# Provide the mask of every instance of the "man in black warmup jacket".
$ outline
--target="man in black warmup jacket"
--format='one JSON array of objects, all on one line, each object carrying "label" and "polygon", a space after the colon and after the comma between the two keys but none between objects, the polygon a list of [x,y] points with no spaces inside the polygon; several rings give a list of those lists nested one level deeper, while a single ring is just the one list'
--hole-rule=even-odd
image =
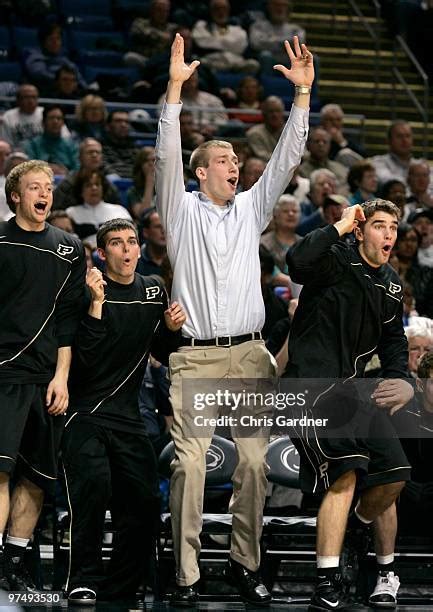
[{"label": "man in black warmup jacket", "polygon": [[[131,221],[115,218],[101,226],[97,234],[98,252],[106,267],[105,275],[95,268],[89,271],[86,281],[91,295],[90,306],[78,330],[71,371],[71,407],[63,442],[63,461],[71,515],[70,540],[70,567],[67,586],[69,603],[92,606],[98,597],[109,599],[133,596],[144,578],[146,565],[151,555],[159,507],[156,461],[152,447],[139,413],[138,395],[152,343],[156,349],[170,342],[170,333],[180,329],[186,318],[182,309],[175,301],[169,308],[166,291],[158,280],[135,273],[140,250],[136,228]],[[105,512],[110,506],[115,532],[113,552],[106,578],[103,573],[101,554]]]},{"label": "man in black warmup jacket", "polygon": [[[78,305],[82,302],[86,266],[83,246],[75,237],[45,223],[52,205],[53,191],[53,173],[46,162],[32,160],[20,164],[9,173],[5,187],[8,205],[16,215],[7,222],[0,222],[0,403],[1,416],[0,439],[0,555],[2,550],[3,533],[7,525],[8,534],[4,550],[4,558],[0,556],[0,588],[33,592],[36,588],[24,565],[24,553],[39,516],[45,491],[52,492],[56,480],[58,454],[68,401],[67,383],[71,356],[71,346],[78,322]],[[13,472],[16,484],[9,501],[9,479]]]},{"label": "man in black warmup jacket", "polygon": [[[362,534],[374,522],[378,575],[376,587],[369,602],[376,607],[395,607],[399,582],[394,572],[394,547],[397,524],[394,502],[409,477],[410,466],[385,411],[393,413],[410,400],[414,392],[407,380],[407,343],[402,324],[402,289],[400,279],[387,262],[396,239],[399,211],[395,205],[385,200],[375,200],[345,210],[339,222],[312,232],[294,246],[287,255],[289,273],[293,281],[304,285],[294,317],[289,340],[289,362],[286,375],[292,379],[315,378],[306,411],[308,417],[328,418],[328,430],[320,432],[316,427],[298,429],[293,440],[301,456],[301,486],[305,491],[323,495],[317,522],[317,554],[318,582],[309,610],[314,611],[351,609],[342,594],[339,569],[340,556],[350,508],[355,495],[360,496],[349,524],[353,533]],[[360,383],[367,362],[376,351],[380,357],[383,380],[368,392],[366,379]],[[339,239],[354,230],[357,245],[349,246]]]}]

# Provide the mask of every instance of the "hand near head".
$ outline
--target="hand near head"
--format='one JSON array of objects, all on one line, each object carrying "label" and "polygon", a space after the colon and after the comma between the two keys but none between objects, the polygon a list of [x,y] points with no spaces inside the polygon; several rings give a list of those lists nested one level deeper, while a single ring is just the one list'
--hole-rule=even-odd
[{"label": "hand near head", "polygon": [[169,75],[171,81],[183,83],[184,81],[188,80],[200,63],[199,61],[195,60],[189,65],[186,64],[184,60],[184,40],[182,36],[177,33],[171,47],[171,53]]},{"label": "hand near head", "polygon": [[365,216],[361,205],[357,204],[349,207],[343,210],[342,216],[340,220],[333,225],[337,230],[340,236],[350,233],[357,227],[360,221],[365,221]]},{"label": "hand near head", "polygon": [[294,36],[293,43],[294,52],[292,49],[290,43],[286,40],[284,43],[287,53],[291,63],[291,68],[289,69],[280,64],[274,66],[274,69],[279,71],[289,80],[295,85],[311,86],[314,79],[314,73],[313,56],[305,44],[299,44],[299,40],[297,36]]}]

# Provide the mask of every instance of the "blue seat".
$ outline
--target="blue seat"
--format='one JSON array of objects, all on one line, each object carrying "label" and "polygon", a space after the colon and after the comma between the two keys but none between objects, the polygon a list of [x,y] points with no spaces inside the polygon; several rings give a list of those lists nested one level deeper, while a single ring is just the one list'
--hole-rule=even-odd
[{"label": "blue seat", "polygon": [[90,15],[77,15],[67,17],[67,25],[70,29],[75,30],[94,32],[103,32],[114,31],[114,26],[112,18],[110,16]]},{"label": "blue seat", "polygon": [[125,50],[125,41],[121,33],[111,31],[97,32],[93,32],[70,30],[69,33],[70,48],[77,52],[85,50],[89,51],[106,50],[119,52]]},{"label": "blue seat", "polygon": [[6,60],[10,57],[12,44],[11,43],[11,36],[8,28],[2,26],[0,29],[0,56],[1,60]]},{"label": "blue seat", "polygon": [[21,81],[23,76],[22,71],[21,65],[17,62],[10,62],[0,62],[0,81],[9,81],[17,83]]},{"label": "blue seat", "polygon": [[262,75],[260,79],[263,89],[264,97],[273,96],[277,96],[281,98],[285,105],[286,109],[289,107],[293,100],[294,96],[294,87],[292,83],[283,77]]},{"label": "blue seat", "polygon": [[133,180],[128,178],[120,178],[111,180],[112,184],[117,188],[121,197],[121,202],[124,207],[128,209],[127,194],[128,190],[133,186]]},{"label": "blue seat", "polygon": [[[84,66],[84,76],[87,82],[91,83],[98,80],[99,77],[107,79],[108,77],[119,78],[119,81],[126,80],[129,85],[131,85],[138,80],[139,80],[140,76],[138,69],[131,67],[112,68],[106,67]],[[118,85],[121,85],[120,81]]]},{"label": "blue seat", "polygon": [[59,13],[65,17],[81,15],[84,16],[89,14],[95,15],[106,16],[111,14],[111,0],[93,0],[90,2],[87,0],[58,0]]},{"label": "blue seat", "polygon": [[240,82],[246,75],[242,73],[234,73],[227,71],[219,71],[215,73],[220,89],[225,87],[233,89],[237,89]]},{"label": "blue seat", "polygon": [[36,29],[19,26],[12,26],[12,39],[14,47],[19,51],[24,48],[33,47],[39,47],[39,41]]},{"label": "blue seat", "polygon": [[123,59],[123,54],[115,51],[90,51],[84,50],[78,53],[78,61],[82,66],[97,67],[105,67],[120,68],[124,66]]}]

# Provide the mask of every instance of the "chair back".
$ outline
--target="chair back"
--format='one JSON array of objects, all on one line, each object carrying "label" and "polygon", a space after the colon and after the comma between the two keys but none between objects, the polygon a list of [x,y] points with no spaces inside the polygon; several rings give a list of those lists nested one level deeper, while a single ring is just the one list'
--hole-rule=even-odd
[{"label": "chair back", "polygon": [[288,436],[283,436],[272,441],[269,446],[267,456],[267,460],[270,470],[267,477],[270,482],[293,488],[299,488],[299,473],[300,457],[294,445]]},{"label": "chair back", "polygon": [[[237,455],[235,446],[233,442],[215,434],[206,453],[206,475],[205,486],[215,486],[224,484],[230,482],[233,473],[237,463]],[[158,467],[160,475],[167,478],[171,477],[171,470],[170,465],[175,456],[174,442],[170,442],[162,451],[159,458]]]}]

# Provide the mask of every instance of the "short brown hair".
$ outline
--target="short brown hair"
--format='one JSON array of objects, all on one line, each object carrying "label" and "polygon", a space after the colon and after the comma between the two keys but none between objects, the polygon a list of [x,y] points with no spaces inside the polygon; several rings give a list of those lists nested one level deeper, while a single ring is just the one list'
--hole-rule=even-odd
[{"label": "short brown hair", "polygon": [[400,220],[401,215],[400,210],[394,203],[388,200],[378,198],[376,199],[367,201],[362,204],[362,208],[367,222],[376,212],[384,212],[389,214],[395,216],[397,220]]},{"label": "short brown hair", "polygon": [[94,176],[98,178],[101,184],[103,192],[103,199],[105,199],[107,193],[110,187],[109,183],[103,172],[99,170],[89,170],[81,168],[74,177],[73,182],[73,191],[74,195],[79,202],[83,204],[83,196],[82,194],[84,186],[92,180]]},{"label": "short brown hair", "polygon": [[418,378],[423,379],[430,378],[431,373],[433,370],[433,351],[430,351],[423,356],[418,366],[417,373]]},{"label": "short brown hair", "polygon": [[23,176],[31,172],[35,172],[40,171],[45,172],[52,182],[54,178],[54,174],[47,162],[39,160],[29,160],[21,163],[14,167],[7,176],[5,184],[5,190],[7,203],[11,211],[15,213],[16,209],[15,204],[11,197],[12,192],[18,193],[20,180]]},{"label": "short brown hair", "polygon": [[218,148],[233,149],[232,145],[230,142],[219,140],[211,140],[201,144],[192,152],[189,163],[190,169],[195,178],[196,175],[196,171],[198,167],[208,167],[209,163],[209,149],[214,148]]},{"label": "short brown hair", "polygon": [[101,225],[97,231],[96,240],[98,248],[105,249],[106,245],[106,238],[108,233],[112,231],[129,230],[133,230],[138,241],[138,232],[136,227],[133,222],[127,219],[121,218],[116,218],[108,221]]}]

